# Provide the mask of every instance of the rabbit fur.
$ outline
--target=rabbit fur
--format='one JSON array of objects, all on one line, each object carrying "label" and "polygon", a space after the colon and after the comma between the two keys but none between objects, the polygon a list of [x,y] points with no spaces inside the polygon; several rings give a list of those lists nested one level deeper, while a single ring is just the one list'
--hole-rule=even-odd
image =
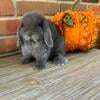
[{"label": "rabbit fur", "polygon": [[63,37],[61,36],[61,32],[58,27],[54,23],[47,19],[41,14],[34,12],[29,12],[25,14],[24,14],[20,22],[17,32],[17,46],[20,50],[21,49],[22,56],[22,60],[20,61],[24,64],[33,61],[34,58],[35,60],[35,66],[38,68],[43,68],[45,67],[48,60],[53,60],[55,64],[63,64],[65,61],[65,49],[64,51],[65,46]]}]

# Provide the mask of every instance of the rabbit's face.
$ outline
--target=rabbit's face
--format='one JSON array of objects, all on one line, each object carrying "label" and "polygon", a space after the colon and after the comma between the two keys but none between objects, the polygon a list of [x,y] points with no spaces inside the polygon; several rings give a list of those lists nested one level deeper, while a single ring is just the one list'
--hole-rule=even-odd
[{"label": "rabbit's face", "polygon": [[44,41],[40,42],[42,41],[38,41],[35,43],[36,42],[32,42],[32,56],[35,58],[36,62],[36,66],[39,68],[45,67],[47,61],[50,53],[50,48],[47,47],[43,42]]},{"label": "rabbit's face", "polygon": [[35,44],[41,41],[42,43],[43,39],[43,33],[42,29],[38,28],[41,30],[37,30],[31,31],[33,30],[27,30],[23,29],[22,36],[24,41],[25,39],[26,43],[28,41],[31,43]]},{"label": "rabbit's face", "polygon": [[36,62],[36,66],[39,68],[45,67],[47,60],[49,56],[50,51],[50,47],[47,46],[44,41],[43,35],[43,31],[41,30],[40,32],[38,31],[39,32],[33,31],[34,32],[30,31],[32,32],[29,31],[25,32],[23,36],[24,40],[25,40],[24,43],[25,43],[29,46],[30,45],[32,49],[31,48],[32,56],[35,58]]}]

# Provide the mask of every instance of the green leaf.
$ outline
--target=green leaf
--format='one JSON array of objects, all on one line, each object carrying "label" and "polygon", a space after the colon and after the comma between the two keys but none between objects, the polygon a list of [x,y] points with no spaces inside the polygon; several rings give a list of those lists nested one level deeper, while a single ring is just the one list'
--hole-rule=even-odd
[{"label": "green leaf", "polygon": [[68,13],[65,13],[63,18],[62,19],[62,23],[68,26],[72,26],[74,23],[73,17]]},{"label": "green leaf", "polygon": [[80,0],[75,0],[77,1],[73,4],[72,9],[72,10],[76,10],[77,5],[80,3]]}]

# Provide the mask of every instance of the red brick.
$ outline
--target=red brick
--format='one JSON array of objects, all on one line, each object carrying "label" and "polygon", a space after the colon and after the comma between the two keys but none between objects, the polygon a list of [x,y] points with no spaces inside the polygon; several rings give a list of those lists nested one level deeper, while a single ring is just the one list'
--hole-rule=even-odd
[{"label": "red brick", "polygon": [[[61,3],[60,5],[60,9],[61,11],[69,9],[71,9],[73,4],[69,3]],[[81,11],[86,10],[87,6],[84,4],[78,4],[76,8],[76,10],[80,10]]]},{"label": "red brick", "polygon": [[72,5],[73,4],[65,3],[60,3],[60,9],[61,11],[69,9],[71,9]]},{"label": "red brick", "polygon": [[13,0],[0,0],[0,16],[15,15],[14,14],[14,7],[12,1]]},{"label": "red brick", "polygon": [[97,14],[100,14],[100,5],[89,5],[88,8],[89,9],[93,11]]},{"label": "red brick", "polygon": [[8,52],[17,50],[16,43],[16,37],[14,36],[8,36],[10,37],[2,36],[4,37],[0,37],[0,53]]},{"label": "red brick", "polygon": [[36,11],[43,14],[48,15],[49,15],[53,14],[57,12],[59,7],[58,6],[57,1],[53,2],[49,2],[43,1],[45,2],[41,1],[27,0],[28,1],[24,0],[26,1],[21,0],[16,2],[17,11],[17,15],[22,15],[27,12],[32,11]]},{"label": "red brick", "polygon": [[17,28],[19,21],[19,19],[17,18],[0,18],[0,36],[5,35],[12,35],[16,33]]}]

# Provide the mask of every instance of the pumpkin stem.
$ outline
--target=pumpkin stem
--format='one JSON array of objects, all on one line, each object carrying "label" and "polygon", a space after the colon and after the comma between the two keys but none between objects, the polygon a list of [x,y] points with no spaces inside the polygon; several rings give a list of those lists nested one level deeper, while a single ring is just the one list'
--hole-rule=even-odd
[{"label": "pumpkin stem", "polygon": [[76,0],[71,9],[74,10],[76,10],[76,6],[80,3],[80,0]]}]

